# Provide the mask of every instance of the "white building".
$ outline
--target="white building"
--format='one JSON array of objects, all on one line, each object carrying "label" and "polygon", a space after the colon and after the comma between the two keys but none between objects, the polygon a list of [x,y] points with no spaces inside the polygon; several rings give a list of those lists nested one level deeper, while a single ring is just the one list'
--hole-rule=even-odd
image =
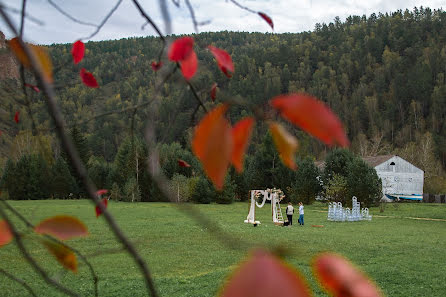
[{"label": "white building", "polygon": [[418,168],[402,158],[395,155],[383,155],[385,156],[365,157],[362,159],[375,169],[382,182],[383,200],[392,201],[401,199],[410,200],[422,200],[423,196],[424,171]]}]

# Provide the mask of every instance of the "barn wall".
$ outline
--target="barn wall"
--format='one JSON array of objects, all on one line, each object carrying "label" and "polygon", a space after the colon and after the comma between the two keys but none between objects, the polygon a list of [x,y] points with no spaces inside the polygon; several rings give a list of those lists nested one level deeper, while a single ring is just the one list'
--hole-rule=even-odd
[{"label": "barn wall", "polygon": [[[410,163],[399,157],[396,156],[383,163],[375,167],[378,175],[382,180],[384,194],[423,194],[424,172]],[[393,162],[396,165],[389,165]]]}]

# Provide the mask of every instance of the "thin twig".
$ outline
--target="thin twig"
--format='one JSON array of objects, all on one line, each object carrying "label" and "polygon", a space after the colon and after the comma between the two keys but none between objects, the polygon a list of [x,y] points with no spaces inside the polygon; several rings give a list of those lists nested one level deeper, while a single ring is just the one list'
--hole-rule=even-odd
[{"label": "thin twig", "polygon": [[[57,281],[51,278],[43,269],[43,268],[38,265],[34,258],[29,254],[22,241],[21,236],[3,209],[4,208],[0,208],[0,214],[7,223],[19,249],[22,254],[27,261],[33,268],[36,272],[40,274],[43,279],[50,285],[67,295],[76,297],[81,295],[79,295],[61,284]],[[4,12],[0,8],[0,12]]]},{"label": "thin twig", "polygon": [[[29,15],[30,14],[25,14],[25,17],[29,20],[35,23],[40,26],[43,26],[45,23],[36,18]],[[14,13],[21,14],[22,12],[20,10],[10,7],[7,6],[2,3],[0,3],[0,8],[1,6],[4,10],[8,10]]]},{"label": "thin twig", "polygon": [[51,0],[48,0],[49,4],[53,6],[55,9],[68,18],[74,22],[78,23],[78,24],[95,27],[98,27],[98,25],[91,23],[82,21],[72,16],[66,12],[55,3]]},{"label": "thin twig", "polygon": [[258,12],[251,9],[247,7],[243,6],[236,1],[234,0],[228,0],[240,8],[247,11],[251,13],[257,14]]},{"label": "thin twig", "polygon": [[[148,290],[152,297],[157,297],[158,295],[148,267],[143,259],[130,241],[120,228],[115,220],[96,194],[96,188],[89,178],[87,171],[79,156],[78,152],[71,139],[65,132],[65,124],[58,106],[57,106],[55,93],[52,85],[44,79],[44,74],[34,54],[20,37],[18,40],[23,49],[25,54],[28,59],[45,96],[49,112],[57,128],[57,132],[62,144],[70,159],[71,164],[80,178],[88,194],[94,203],[101,211],[110,228],[118,240],[122,243],[139,267],[142,273]],[[4,12],[0,7],[0,14],[12,32],[17,32],[9,17]]]},{"label": "thin twig", "polygon": [[189,10],[189,12],[193,22],[195,32],[198,33],[199,33],[198,30],[198,23],[197,23],[194,10],[189,0],[185,0],[187,6]]},{"label": "thin twig", "polygon": [[[79,256],[84,263],[89,267],[90,273],[91,273],[94,285],[95,297],[99,296],[98,295],[98,277],[92,265],[88,260],[86,256],[83,255],[80,251],[53,237],[45,234],[44,236],[48,239],[61,245],[72,251]],[[34,229],[35,227],[31,222],[27,220],[24,216],[8,203],[4,200],[0,200],[9,210],[23,222],[24,222],[27,227],[31,229]]]},{"label": "thin twig", "polygon": [[20,33],[20,38],[23,38],[24,24],[26,12],[25,13],[26,7],[26,0],[22,0],[22,5],[21,16]]},{"label": "thin twig", "polygon": [[37,297],[37,296],[30,286],[23,280],[19,278],[18,278],[13,275],[9,273],[5,270],[1,268],[0,269],[0,273],[3,274],[10,279],[18,283],[24,287],[31,295]]},{"label": "thin twig", "polygon": [[122,0],[118,0],[118,1],[116,4],[97,27],[96,31],[94,32],[89,36],[81,39],[85,40],[86,39],[90,39],[94,37],[101,29],[105,24],[111,16],[117,9],[122,2]]}]

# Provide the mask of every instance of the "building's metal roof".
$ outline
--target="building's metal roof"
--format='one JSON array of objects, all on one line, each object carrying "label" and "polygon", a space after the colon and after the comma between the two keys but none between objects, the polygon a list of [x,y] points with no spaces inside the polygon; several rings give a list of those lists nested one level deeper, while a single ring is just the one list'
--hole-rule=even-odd
[{"label": "building's metal roof", "polygon": [[[395,156],[397,155],[379,155],[381,156],[376,156],[362,157],[363,160],[370,166],[374,168],[375,167],[385,162]],[[325,161],[315,161],[314,163],[319,170],[323,171],[325,167]]]}]

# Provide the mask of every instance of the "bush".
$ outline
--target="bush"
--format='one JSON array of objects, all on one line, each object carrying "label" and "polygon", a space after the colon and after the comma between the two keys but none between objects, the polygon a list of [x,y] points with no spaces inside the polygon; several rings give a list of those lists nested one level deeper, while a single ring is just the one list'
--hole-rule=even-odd
[{"label": "bush", "polygon": [[229,204],[233,203],[235,194],[235,185],[231,178],[230,178],[230,174],[226,175],[224,187],[222,191],[216,192],[216,203],[223,204]]},{"label": "bush", "polygon": [[196,182],[192,193],[191,196],[192,201],[196,203],[208,204],[214,201],[215,199],[215,192],[212,185],[210,183],[206,178],[200,176]]}]

